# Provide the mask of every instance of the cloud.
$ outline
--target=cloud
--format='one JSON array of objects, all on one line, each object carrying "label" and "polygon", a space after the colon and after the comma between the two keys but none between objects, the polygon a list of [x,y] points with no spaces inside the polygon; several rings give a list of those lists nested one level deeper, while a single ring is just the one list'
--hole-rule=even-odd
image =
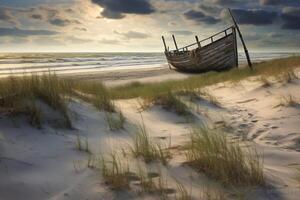
[{"label": "cloud", "polygon": [[33,41],[33,43],[34,43],[40,46],[54,46],[52,47],[57,46],[64,46],[66,45],[63,40],[62,42],[60,39],[49,37],[37,37],[39,38],[35,38]]},{"label": "cloud", "polygon": [[88,31],[87,28],[81,27],[75,27],[74,30],[80,31],[84,31],[84,32]]},{"label": "cloud", "polygon": [[122,36],[126,38],[127,39],[142,39],[149,38],[150,36],[149,34],[140,32],[132,31],[121,33],[117,31],[114,31],[114,33]]},{"label": "cloud", "polygon": [[31,30],[27,29],[11,28],[1,28],[0,26],[0,37],[3,36],[13,36],[26,37],[30,36],[45,35],[55,35],[59,33],[55,31],[43,30]]},{"label": "cloud", "polygon": [[281,18],[283,21],[283,23],[282,28],[285,29],[300,30],[300,7],[286,7],[288,8],[284,8],[282,14],[281,13]]},{"label": "cloud", "polygon": [[152,6],[149,2],[148,0],[90,0],[95,4],[96,4],[100,6],[104,9],[101,14],[103,17],[113,19],[120,19],[125,17],[125,14],[142,14],[140,15],[149,14],[155,12],[154,8]]},{"label": "cloud", "polygon": [[119,40],[107,39],[104,38],[104,39],[98,41],[99,44],[103,44],[116,45],[120,43],[120,41]]},{"label": "cloud", "polygon": [[260,0],[260,4],[262,5],[275,6],[281,5],[294,6],[300,6],[300,2],[297,0]]},{"label": "cloud", "polygon": [[6,7],[0,7],[0,21],[2,21],[12,24],[16,24],[16,21],[14,17],[10,11],[11,10],[4,8]]},{"label": "cloud", "polygon": [[278,16],[277,12],[272,11],[260,10],[251,10],[237,9],[233,9],[232,11],[236,19],[239,24],[254,25],[268,25],[273,23],[277,17]]},{"label": "cloud", "polygon": [[68,37],[64,40],[67,41],[68,41],[72,43],[73,44],[81,44],[93,42],[95,40],[90,39],[80,38],[72,36]]},{"label": "cloud", "polygon": [[60,26],[62,27],[67,26],[73,24],[81,24],[81,22],[77,20],[71,20],[59,18],[52,18],[54,19],[49,19],[49,23],[55,26]]},{"label": "cloud", "polygon": [[56,26],[68,26],[71,22],[70,21],[66,19],[54,18],[55,19],[51,19],[50,18],[49,23]]},{"label": "cloud", "polygon": [[241,3],[241,1],[237,0],[212,0],[212,3],[222,5],[233,5],[239,3]]},{"label": "cloud", "polygon": [[200,10],[206,13],[211,14],[215,14],[220,12],[221,10],[222,9],[216,6],[212,6],[208,5],[200,4],[199,7]]},{"label": "cloud", "polygon": [[194,33],[190,31],[180,30],[176,30],[174,31],[170,31],[171,34],[175,35],[179,35],[186,36],[191,35]]},{"label": "cloud", "polygon": [[40,14],[33,14],[32,13],[31,18],[39,20],[42,20],[43,18],[44,17]]},{"label": "cloud", "polygon": [[196,21],[194,22],[200,23],[211,24],[215,24],[221,21],[220,20],[220,19],[207,15],[201,11],[194,10],[190,10],[186,12],[183,15],[186,19]]}]

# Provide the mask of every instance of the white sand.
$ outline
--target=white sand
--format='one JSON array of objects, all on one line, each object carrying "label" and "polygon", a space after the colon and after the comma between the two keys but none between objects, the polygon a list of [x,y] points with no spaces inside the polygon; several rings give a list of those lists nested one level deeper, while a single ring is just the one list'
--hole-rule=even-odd
[{"label": "white sand", "polygon": [[[34,129],[21,118],[15,122],[2,115],[0,120],[0,199],[6,200],[27,199],[33,200],[48,199],[96,199],[156,199],[152,196],[146,195],[139,196],[135,191],[114,192],[105,185],[100,172],[86,167],[88,154],[77,150],[76,145],[77,136],[88,139],[90,148],[94,155],[108,154],[112,151],[121,151],[122,148],[127,149],[131,142],[131,138],[134,133],[134,124],[141,123],[141,118],[152,138],[159,141],[171,143],[173,157],[167,168],[161,167],[171,187],[176,189],[175,178],[192,191],[193,199],[199,199],[199,193],[203,187],[212,181],[184,165],[185,157],[178,147],[184,145],[193,125],[189,120],[155,106],[148,110],[139,113],[137,99],[131,100],[119,100],[115,102],[127,119],[126,130],[115,132],[109,132],[104,113],[98,111],[90,105],[77,100],[72,102],[69,107],[72,114],[72,122],[75,130],[55,130],[45,125],[42,130]],[[202,100],[187,103],[194,115],[194,123],[218,124],[222,121],[233,128],[233,135],[237,135],[254,142],[260,153],[264,155],[264,169],[267,179],[267,187],[245,191],[247,199],[287,199],[294,200],[299,199],[300,193],[299,171],[296,169],[300,167],[300,107],[276,107],[280,101],[282,95],[292,94],[300,100],[300,81],[296,79],[293,83],[283,84],[276,83],[267,88],[261,87],[260,82],[252,78],[234,86],[228,83],[215,85],[207,88],[221,103],[222,109]],[[139,81],[158,81],[168,78],[183,78],[190,75],[177,73],[173,71],[161,76],[157,71],[149,76],[138,75],[133,76],[124,75],[124,79],[117,81],[106,79],[107,84],[122,84],[129,81],[139,79]],[[131,163],[132,167],[136,165],[135,161]]]}]

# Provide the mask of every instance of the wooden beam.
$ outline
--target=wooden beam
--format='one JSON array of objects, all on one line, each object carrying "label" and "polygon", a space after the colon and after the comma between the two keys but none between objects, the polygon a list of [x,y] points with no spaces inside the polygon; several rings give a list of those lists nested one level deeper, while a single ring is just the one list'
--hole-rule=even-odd
[{"label": "wooden beam", "polygon": [[201,42],[200,44],[199,39],[197,35],[196,34],[195,38],[199,48],[201,48]]},{"label": "wooden beam", "polygon": [[234,42],[235,60],[236,58],[235,65],[237,66],[234,66],[238,68],[239,63],[238,62],[238,54],[237,39],[236,33],[236,29],[233,25],[232,30],[232,31],[234,39],[233,44]]},{"label": "wooden beam", "polygon": [[245,43],[242,35],[238,25],[230,9],[228,8],[230,14],[233,20],[235,27],[238,32],[240,38],[243,45],[243,46],[246,56],[248,64],[248,66],[252,69],[253,69],[249,54],[248,50]]},{"label": "wooden beam", "polygon": [[176,36],[172,35],[173,40],[177,51],[178,51],[178,48],[175,37]]},{"label": "wooden beam", "polygon": [[167,48],[164,36],[162,36],[163,44],[164,44],[165,52],[169,51],[167,49]]}]

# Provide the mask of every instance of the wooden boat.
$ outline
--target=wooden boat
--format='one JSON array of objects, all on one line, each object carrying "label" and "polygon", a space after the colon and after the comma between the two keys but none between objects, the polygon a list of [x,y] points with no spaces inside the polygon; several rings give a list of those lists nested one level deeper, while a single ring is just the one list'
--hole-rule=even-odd
[{"label": "wooden boat", "polygon": [[248,52],[240,31],[238,26],[229,8],[229,13],[231,14],[233,21],[235,25],[230,27],[203,40],[199,41],[198,37],[195,35],[196,42],[192,44],[185,46],[181,48],[178,48],[174,35],[172,35],[173,39],[176,49],[169,51],[169,47],[168,49],[163,35],[162,37],[165,49],[165,55],[170,66],[174,67],[181,71],[188,72],[201,72],[213,70],[218,71],[230,69],[238,66],[237,34],[237,31],[241,39],[246,55],[249,67],[252,69],[252,66]]},{"label": "wooden boat", "polygon": [[168,63],[172,66],[176,68],[181,71],[190,72],[200,72],[212,70],[224,70],[239,66],[238,65],[238,60],[237,45],[236,32],[235,27],[230,27],[210,37],[203,40],[199,41],[196,35],[196,43],[191,44],[178,49],[174,34],[173,37],[176,49],[170,52],[165,45],[165,53]]}]

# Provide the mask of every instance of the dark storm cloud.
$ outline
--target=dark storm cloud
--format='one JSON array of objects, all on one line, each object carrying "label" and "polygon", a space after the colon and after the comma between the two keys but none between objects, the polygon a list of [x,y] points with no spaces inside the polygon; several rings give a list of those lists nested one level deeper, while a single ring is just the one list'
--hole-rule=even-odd
[{"label": "dark storm cloud", "polygon": [[150,36],[150,35],[145,33],[134,31],[132,31],[121,33],[117,31],[114,31],[114,33],[122,36],[126,38],[127,39],[142,39],[149,38]]},{"label": "dark storm cloud", "polygon": [[124,13],[125,14],[150,14],[156,11],[154,9],[148,0],[97,0],[90,0],[94,3],[100,6],[104,9],[101,13],[103,17],[107,18],[116,19],[120,19],[125,17]]},{"label": "dark storm cloud", "polygon": [[282,15],[281,13],[281,18],[283,21],[283,23],[282,28],[285,29],[300,30],[300,7],[298,8],[289,7],[284,9]]},{"label": "dark storm cloud", "polygon": [[71,20],[59,18],[52,18],[54,19],[49,19],[49,23],[55,26],[60,26],[62,27],[67,26],[73,24],[81,24],[81,22],[77,20]]},{"label": "dark storm cloud", "polygon": [[33,14],[32,13],[31,18],[39,20],[42,20],[43,18],[44,17],[40,14]]},{"label": "dark storm cloud", "polygon": [[200,23],[211,24],[215,24],[219,22],[221,20],[214,17],[207,15],[201,11],[195,10],[190,10],[188,11],[183,14],[186,19],[196,21],[194,22]]},{"label": "dark storm cloud", "polygon": [[232,11],[239,24],[252,25],[269,25],[273,23],[277,17],[278,16],[277,12],[262,10],[251,10],[237,9],[233,9]]},{"label": "dark storm cloud", "polygon": [[3,36],[13,36],[26,37],[30,36],[45,35],[54,35],[58,34],[58,32],[46,30],[30,30],[26,29],[12,28],[1,28],[0,26],[0,37]]},{"label": "dark storm cloud", "polygon": [[55,19],[51,19],[50,18],[49,23],[56,26],[68,26],[71,22],[70,21],[66,19],[54,18]]},{"label": "dark storm cloud", "polygon": [[190,31],[181,30],[177,30],[175,31],[170,31],[171,34],[178,35],[186,36],[191,35],[194,33]]},{"label": "dark storm cloud", "polygon": [[260,4],[263,5],[276,6],[280,5],[293,6],[300,6],[300,1],[298,0],[260,0]]},{"label": "dark storm cloud", "polygon": [[215,4],[224,5],[233,5],[241,2],[238,0],[213,0],[211,1]]}]

